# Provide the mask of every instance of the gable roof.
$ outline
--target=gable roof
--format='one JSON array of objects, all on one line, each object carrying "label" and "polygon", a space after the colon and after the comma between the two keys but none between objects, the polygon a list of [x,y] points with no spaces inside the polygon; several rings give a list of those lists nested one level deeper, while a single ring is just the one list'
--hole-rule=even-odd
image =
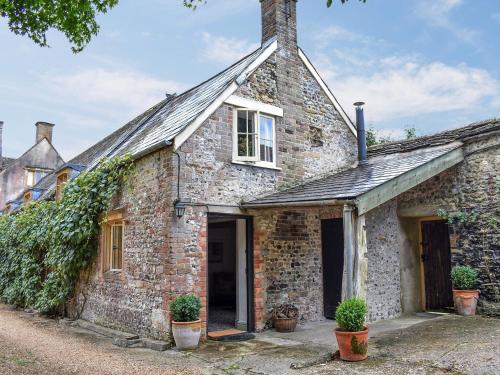
[{"label": "gable roof", "polygon": [[[215,111],[214,103],[219,103],[217,107],[238,88],[252,72],[276,50],[278,44],[274,39],[262,46],[225,70],[195,87],[179,95],[166,98],[105,138],[72,159],[63,166],[78,165],[90,169],[96,166],[103,157],[112,157],[129,153],[134,157],[137,158],[164,146],[172,143],[175,138],[194,123],[199,123],[199,125]],[[51,191],[55,186],[56,178],[54,172],[41,180],[35,187]]]},{"label": "gable roof", "polygon": [[[129,153],[136,157],[141,156],[157,148],[173,143],[175,138],[185,131],[184,140],[193,132],[240,86],[253,71],[261,65],[277,48],[277,43],[274,39],[269,43],[259,48],[225,70],[197,86],[177,96],[172,97],[161,105],[151,116],[144,121],[132,135],[118,144],[110,152],[108,156],[112,156]],[[175,146],[179,147],[183,142],[176,142]]]}]

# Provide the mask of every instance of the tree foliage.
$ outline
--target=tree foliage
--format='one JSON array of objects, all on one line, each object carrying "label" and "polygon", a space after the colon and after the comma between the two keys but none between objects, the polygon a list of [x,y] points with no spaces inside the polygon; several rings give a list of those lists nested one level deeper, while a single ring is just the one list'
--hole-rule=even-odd
[{"label": "tree foliage", "polygon": [[16,34],[25,35],[42,47],[48,46],[47,39],[47,33],[51,28],[61,31],[72,45],[72,49],[74,53],[81,52],[84,48],[99,31],[99,26],[96,21],[96,16],[101,13],[105,13],[117,4],[119,0],[80,0],[76,1],[62,0],[0,0],[0,14],[7,22],[9,29]]},{"label": "tree foliage", "polygon": [[[366,138],[367,148],[375,145],[389,143],[389,142],[398,141],[389,136],[381,136],[377,131],[377,130],[371,127],[366,130]],[[418,132],[416,128],[412,126],[404,128],[404,132],[405,136],[404,139],[409,140],[417,138]]]},{"label": "tree foliage", "polygon": [[72,293],[82,269],[89,265],[96,253],[97,247],[96,240],[99,228],[99,215],[108,210],[109,203],[131,171],[132,163],[128,156],[103,162],[94,170],[82,174],[66,185],[62,199],[59,203],[44,201],[31,203],[15,214],[0,216],[0,298],[9,303],[24,307],[33,307],[45,312],[54,311],[62,305]]}]

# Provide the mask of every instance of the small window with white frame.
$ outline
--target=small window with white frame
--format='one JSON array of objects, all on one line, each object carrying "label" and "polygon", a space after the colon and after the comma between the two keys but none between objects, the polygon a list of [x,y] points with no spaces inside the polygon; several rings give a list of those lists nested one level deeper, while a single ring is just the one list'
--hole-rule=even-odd
[{"label": "small window with white frame", "polygon": [[247,162],[253,162],[257,165],[266,166],[275,166],[276,162],[276,148],[275,117],[250,109],[235,109],[233,157],[234,161]]}]

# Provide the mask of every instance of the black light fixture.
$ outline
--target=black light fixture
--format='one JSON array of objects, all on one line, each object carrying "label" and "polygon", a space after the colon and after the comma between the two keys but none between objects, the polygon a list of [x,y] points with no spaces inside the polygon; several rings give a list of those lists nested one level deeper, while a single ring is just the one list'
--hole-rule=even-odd
[{"label": "black light fixture", "polygon": [[180,200],[176,200],[174,203],[174,207],[176,215],[179,219],[183,217],[184,216],[187,205],[181,201]]}]

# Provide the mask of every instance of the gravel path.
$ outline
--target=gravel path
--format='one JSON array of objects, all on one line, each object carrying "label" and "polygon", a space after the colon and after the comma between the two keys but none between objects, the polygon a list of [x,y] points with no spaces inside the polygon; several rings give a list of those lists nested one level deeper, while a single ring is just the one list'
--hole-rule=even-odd
[{"label": "gravel path", "polygon": [[39,374],[43,375],[68,374],[197,374],[207,373],[202,364],[184,363],[182,355],[171,351],[167,353],[159,353],[144,349],[125,350],[114,346],[109,340],[102,337],[96,337],[74,328],[66,327],[48,319],[33,317],[27,314],[16,311],[4,305],[0,305],[0,374]]},{"label": "gravel path", "polygon": [[[372,339],[370,343],[370,356],[368,360],[358,363],[335,361],[322,365],[300,370],[292,370],[287,366],[276,372],[277,365],[290,364],[290,357],[295,360],[294,347],[268,347],[258,351],[256,347],[271,344],[255,340],[245,343],[216,343],[204,344],[199,350],[192,353],[183,353],[174,351],[156,352],[145,349],[125,349],[113,346],[110,339],[80,329],[59,324],[54,320],[36,317],[10,308],[0,304],[0,375],[20,374],[51,375],[84,374],[193,374],[230,375],[281,374],[305,375],[356,374],[391,375],[402,374],[500,374],[500,320],[480,317],[467,318],[450,315],[430,320],[405,329],[388,332]],[[261,371],[263,363],[271,366],[265,366],[269,371]]]}]

